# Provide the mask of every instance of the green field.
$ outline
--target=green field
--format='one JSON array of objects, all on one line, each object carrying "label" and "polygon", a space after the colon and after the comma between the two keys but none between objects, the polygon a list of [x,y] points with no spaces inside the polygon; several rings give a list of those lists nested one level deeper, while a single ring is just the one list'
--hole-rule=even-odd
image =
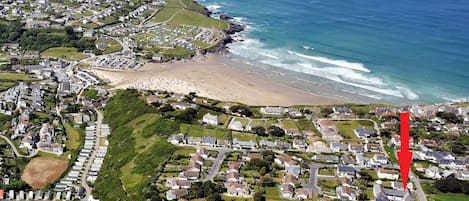
[{"label": "green field", "polygon": [[21,81],[35,81],[39,79],[29,77],[24,74],[18,73],[0,73],[0,91],[4,91],[11,87],[15,86],[16,85]]},{"label": "green field", "polygon": [[282,123],[283,128],[290,129],[298,129],[298,127],[296,122],[291,120],[283,120],[281,121]]},{"label": "green field", "polygon": [[96,44],[101,43],[105,43],[107,45],[106,49],[103,50],[103,54],[109,54],[121,51],[123,49],[122,47],[116,40],[112,39],[106,39],[102,40],[98,40],[95,42]]},{"label": "green field", "polygon": [[254,134],[250,133],[232,132],[232,138],[235,139],[233,138],[238,138],[238,140],[245,141],[249,141],[251,140],[255,142],[256,141],[256,137],[258,137]]},{"label": "green field", "polygon": [[336,121],[336,124],[340,132],[344,137],[346,139],[358,140],[358,137],[355,135],[354,130],[354,129],[364,127],[368,128],[373,129],[372,123],[368,121]]},{"label": "green field", "polygon": [[42,56],[47,57],[55,58],[60,59],[75,60],[79,60],[83,59],[87,57],[86,55],[80,52],[78,52],[76,48],[61,47],[58,47],[54,48],[50,48],[41,53]]},{"label": "green field", "polygon": [[74,150],[79,149],[80,145],[80,133],[69,124],[68,123],[64,123],[65,131],[67,135],[67,149],[71,149]]},{"label": "green field", "polygon": [[157,23],[161,23],[166,21],[168,20],[180,10],[181,9],[169,7],[165,7],[161,9],[160,9],[154,17],[153,15],[152,21]]},{"label": "green field", "polygon": [[266,200],[273,201],[288,201],[288,199],[285,199],[281,198],[280,193],[277,187],[266,187],[265,190],[265,194]]},{"label": "green field", "polygon": [[210,136],[214,137],[218,139],[229,139],[229,131],[221,129],[212,129],[203,127],[199,125],[187,124],[183,123],[180,125],[180,129],[181,133],[191,135],[189,136],[197,137]]},{"label": "green field", "polygon": [[460,194],[453,194],[450,193],[446,194],[437,194],[435,197],[435,201],[465,201],[469,200],[469,196],[468,195]]},{"label": "green field", "polygon": [[220,30],[224,30],[229,28],[229,24],[223,21],[207,17],[197,12],[182,9],[170,20],[171,23],[178,24],[183,24],[197,26],[199,27],[212,28]]}]

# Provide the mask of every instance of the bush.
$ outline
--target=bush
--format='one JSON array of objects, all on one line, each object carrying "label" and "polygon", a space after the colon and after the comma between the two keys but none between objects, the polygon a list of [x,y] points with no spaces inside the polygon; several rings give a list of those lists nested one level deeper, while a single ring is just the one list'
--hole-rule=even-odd
[{"label": "bush", "polygon": [[147,138],[155,134],[163,136],[168,136],[179,132],[180,126],[176,122],[168,120],[162,118],[158,118],[156,121],[144,127],[142,134],[143,137]]}]

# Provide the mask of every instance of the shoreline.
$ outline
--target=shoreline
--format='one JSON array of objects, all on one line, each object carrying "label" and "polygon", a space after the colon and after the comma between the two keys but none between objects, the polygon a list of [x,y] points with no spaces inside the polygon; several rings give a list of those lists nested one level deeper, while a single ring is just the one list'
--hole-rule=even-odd
[{"label": "shoreline", "polygon": [[264,69],[253,68],[246,70],[249,66],[244,65],[240,62],[233,62],[224,55],[208,54],[203,58],[196,58],[186,61],[178,61],[160,64],[156,63],[147,63],[142,68],[137,71],[119,71],[96,69],[91,71],[104,80],[108,80],[113,89],[120,89],[131,88],[151,90],[165,90],[177,93],[183,93],[196,92],[198,95],[223,101],[238,102],[251,105],[276,105],[280,106],[303,105],[322,105],[348,103],[360,103],[342,98],[327,96],[309,92],[289,85],[283,80],[273,77],[267,75],[268,72]]}]

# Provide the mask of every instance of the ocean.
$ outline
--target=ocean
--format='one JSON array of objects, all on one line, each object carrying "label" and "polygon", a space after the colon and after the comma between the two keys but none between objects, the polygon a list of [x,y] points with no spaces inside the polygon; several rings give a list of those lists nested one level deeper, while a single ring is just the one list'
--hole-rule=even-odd
[{"label": "ocean", "polygon": [[297,75],[293,82],[302,83],[313,90],[315,86],[320,86],[328,91],[338,91],[342,93],[367,97],[370,101],[396,104],[411,103],[438,103],[462,100],[469,98],[469,2],[464,0],[453,0],[445,1],[437,0],[417,1],[401,0],[390,1],[378,0],[198,0],[215,13],[213,18],[220,14],[226,14],[235,17],[234,21],[246,25],[246,31],[233,36],[240,41],[229,45],[230,50],[235,60],[256,66],[268,66],[273,69],[282,69]]}]

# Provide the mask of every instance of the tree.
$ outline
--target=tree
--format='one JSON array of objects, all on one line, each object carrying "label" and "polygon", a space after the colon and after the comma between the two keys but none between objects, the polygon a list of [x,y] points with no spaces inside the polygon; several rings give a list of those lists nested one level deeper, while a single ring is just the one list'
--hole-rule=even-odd
[{"label": "tree", "polygon": [[264,195],[264,194],[257,192],[254,194],[254,201],[265,201],[266,199]]},{"label": "tree", "polygon": [[196,110],[192,108],[189,108],[185,110],[178,113],[175,118],[176,118],[177,121],[179,121],[187,123],[191,123],[194,118],[196,117],[197,113],[197,111]]},{"label": "tree", "polygon": [[360,193],[358,197],[358,200],[361,201],[365,201],[369,200],[366,193]]},{"label": "tree", "polygon": [[273,125],[271,126],[270,126],[269,130],[269,134],[277,137],[281,137],[285,136],[285,131],[281,128]]},{"label": "tree", "polygon": [[262,177],[261,182],[262,186],[265,187],[273,187],[275,186],[275,182],[271,176],[270,175],[266,175]]},{"label": "tree", "polygon": [[235,105],[230,107],[230,111],[232,111],[234,113],[238,113],[244,116],[249,117],[253,115],[252,111],[250,110],[248,106],[242,105]]},{"label": "tree", "polygon": [[266,134],[266,129],[264,127],[260,126],[255,126],[257,127],[252,128],[252,132],[257,135],[260,136],[268,136],[267,132]]}]

